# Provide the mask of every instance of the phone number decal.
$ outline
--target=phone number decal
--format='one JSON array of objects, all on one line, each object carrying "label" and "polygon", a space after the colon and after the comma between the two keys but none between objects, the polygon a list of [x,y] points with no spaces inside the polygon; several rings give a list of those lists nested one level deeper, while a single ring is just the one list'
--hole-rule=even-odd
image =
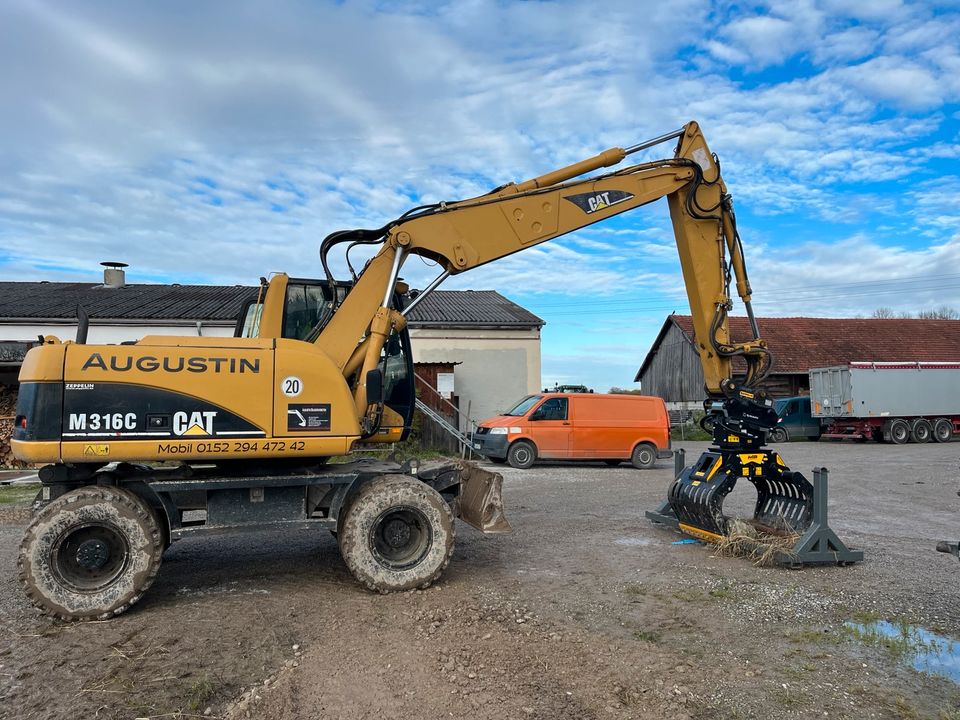
[{"label": "phone number decal", "polygon": [[158,444],[158,453],[163,454],[220,453],[235,452],[295,452],[305,450],[305,443],[301,441],[283,441],[266,440],[262,441],[233,441],[189,442],[164,442]]}]

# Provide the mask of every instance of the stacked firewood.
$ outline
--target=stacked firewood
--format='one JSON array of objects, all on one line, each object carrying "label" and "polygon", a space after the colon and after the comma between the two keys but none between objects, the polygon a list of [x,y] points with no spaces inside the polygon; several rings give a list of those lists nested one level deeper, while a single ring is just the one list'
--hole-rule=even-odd
[{"label": "stacked firewood", "polygon": [[10,446],[10,439],[13,428],[17,398],[17,388],[0,384],[0,467],[23,468],[26,464],[14,458]]}]

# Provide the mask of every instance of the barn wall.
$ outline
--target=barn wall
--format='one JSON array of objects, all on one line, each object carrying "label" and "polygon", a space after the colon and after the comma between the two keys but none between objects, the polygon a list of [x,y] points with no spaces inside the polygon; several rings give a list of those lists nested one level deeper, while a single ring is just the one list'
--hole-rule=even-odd
[{"label": "barn wall", "polygon": [[[662,397],[667,403],[700,402],[705,399],[703,372],[699,357],[693,346],[675,324],[671,324],[648,367],[640,380],[643,394]],[[774,398],[809,394],[809,380],[807,374],[778,374],[774,373],[760,385]]]},{"label": "barn wall", "polygon": [[692,345],[682,332],[675,324],[671,324],[645,372],[640,379],[642,393],[649,395],[658,396],[669,402],[688,402],[701,401],[705,398],[703,373],[699,358]]}]

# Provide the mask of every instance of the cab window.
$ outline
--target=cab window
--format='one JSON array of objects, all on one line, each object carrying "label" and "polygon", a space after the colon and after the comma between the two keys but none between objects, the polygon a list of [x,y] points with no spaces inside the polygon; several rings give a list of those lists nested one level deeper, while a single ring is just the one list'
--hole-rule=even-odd
[{"label": "cab window", "polygon": [[568,401],[567,398],[556,398],[550,398],[543,402],[531,416],[531,420],[537,419],[542,420],[567,420]]},{"label": "cab window", "polygon": [[310,337],[314,329],[324,321],[331,305],[329,294],[326,287],[316,284],[307,285],[290,283],[287,287],[287,293],[282,337],[291,339],[306,340]]}]

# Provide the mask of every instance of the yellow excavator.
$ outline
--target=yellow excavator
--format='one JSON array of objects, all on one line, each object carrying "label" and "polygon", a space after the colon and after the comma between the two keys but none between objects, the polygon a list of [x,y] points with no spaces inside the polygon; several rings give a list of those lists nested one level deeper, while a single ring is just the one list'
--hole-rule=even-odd
[{"label": "yellow excavator", "polygon": [[[801,530],[810,523],[811,485],[762,444],[778,418],[760,385],[771,361],[751,309],[751,292],[730,196],[698,124],[691,122],[678,130],[625,149],[617,148],[524,182],[503,185],[480,197],[417,207],[379,228],[335,232],[322,241],[320,252],[325,277],[316,281],[275,275],[241,313],[234,338],[148,336],[132,344],[88,345],[82,312],[75,343],[47,337],[23,361],[12,449],[20,460],[41,464],[42,493],[20,549],[19,573],[30,599],[45,612],[67,620],[117,615],[138,600],[153,581],[168,543],[192,535],[269,527],[322,527],[336,534],[345,564],[362,584],[381,593],[426,586],[439,577],[453,553],[454,516],[487,533],[507,532],[499,476],[464,462],[428,465],[367,460],[327,464],[363,444],[400,441],[408,434],[415,403],[411,349],[405,321],[410,311],[449,277],[667,197],[694,324],[716,444],[672,483],[668,500],[680,530],[713,540],[726,531],[721,502],[740,476],[758,486],[757,519]],[[328,260],[332,250],[344,246],[379,245],[375,256],[349,282],[334,278]],[[437,262],[443,272],[411,301],[398,274],[413,255]],[[753,338],[732,341],[727,321],[733,281],[750,318]],[[675,139],[674,157],[581,177],[618,164],[627,156]],[[731,363],[736,355],[746,360],[747,376],[735,381]]]}]

